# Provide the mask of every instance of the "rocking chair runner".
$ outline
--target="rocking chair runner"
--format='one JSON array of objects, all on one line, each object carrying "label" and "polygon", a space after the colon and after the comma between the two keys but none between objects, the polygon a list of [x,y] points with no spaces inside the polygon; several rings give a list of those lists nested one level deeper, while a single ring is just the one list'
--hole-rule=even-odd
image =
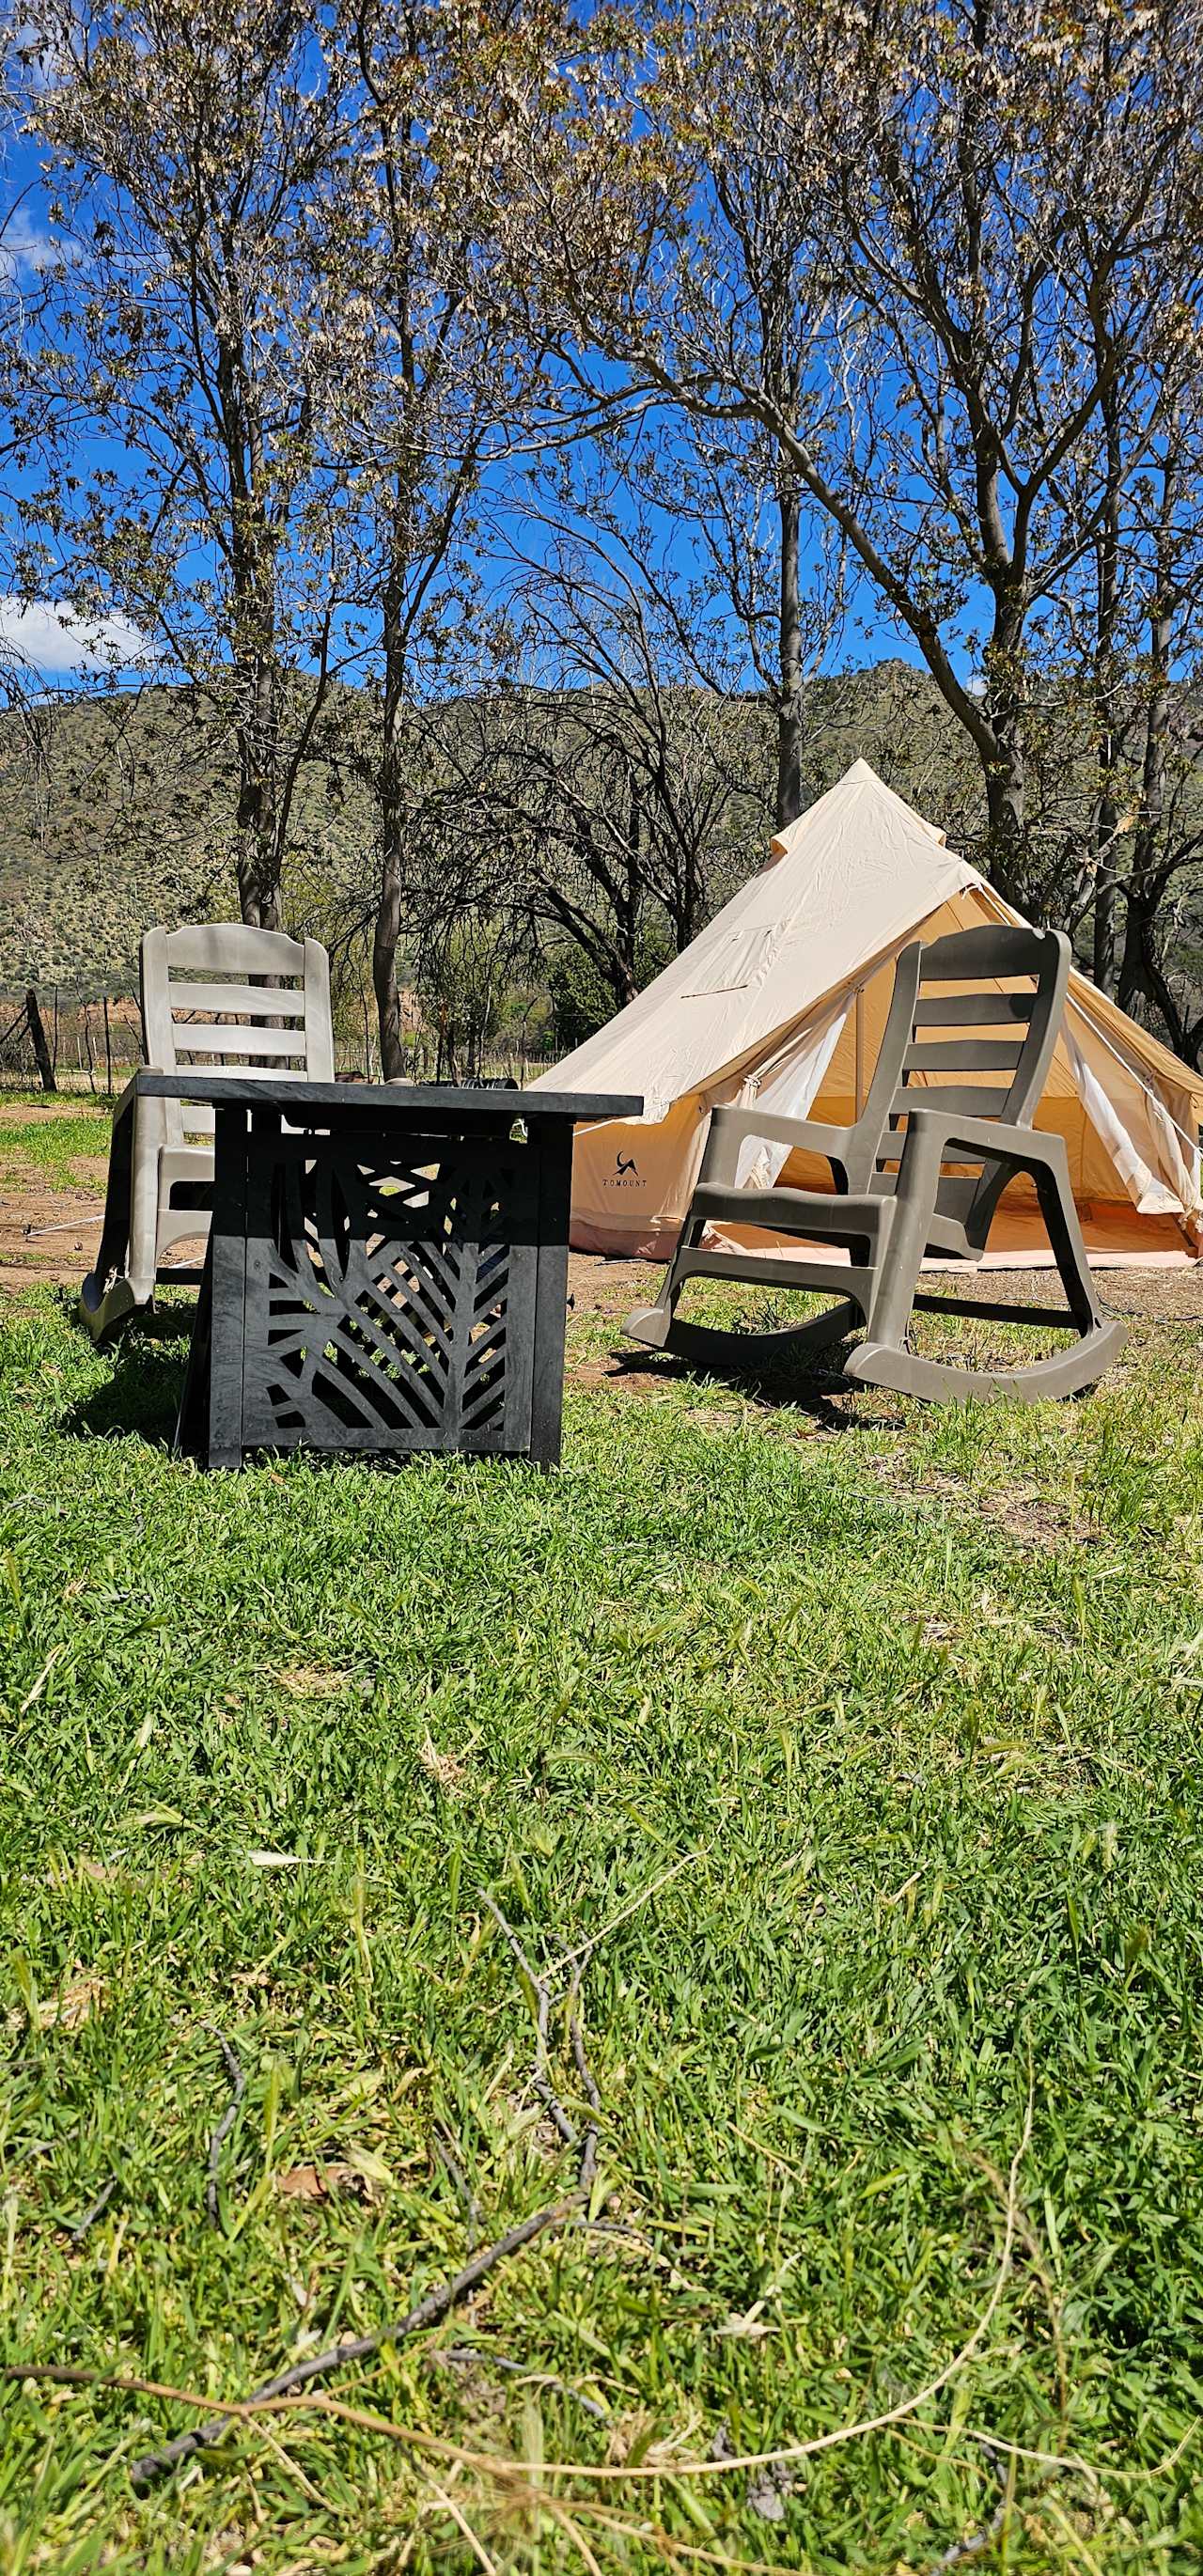
[{"label": "rocking chair runner", "polygon": [[[740,1346],[824,1347],[864,1320],[868,1335],[844,1363],[847,1377],[940,1401],[1007,1393],[1026,1401],[1068,1395],[1094,1382],[1123,1346],[1126,1331],[1097,1304],[1070,1182],[1064,1140],[1032,1128],[1060,1026],[1070,965],[1069,943],[1061,933],[1000,926],[970,930],[902,951],[880,1053],[862,1115],[846,1130],[735,1107],[715,1110],[697,1186],[658,1302],[627,1317],[627,1335],[650,1346],[698,1352],[724,1336],[674,1323],[682,1285],[691,1275],[843,1293],[835,1306],[790,1332],[740,1338]],[[1032,1176],[1069,1311],[919,1295],[918,1274],[925,1256],[975,1261],[984,1251],[996,1206],[1009,1181],[1020,1171]],[[1080,1337],[1074,1346],[1028,1364],[984,1369],[919,1357],[906,1344],[915,1307],[1028,1324],[1074,1324]],[[740,1148],[749,1137],[816,1153],[830,1164],[836,1192],[736,1186]],[[849,1268],[757,1252],[703,1251],[705,1227],[729,1222],[847,1248]]]}]

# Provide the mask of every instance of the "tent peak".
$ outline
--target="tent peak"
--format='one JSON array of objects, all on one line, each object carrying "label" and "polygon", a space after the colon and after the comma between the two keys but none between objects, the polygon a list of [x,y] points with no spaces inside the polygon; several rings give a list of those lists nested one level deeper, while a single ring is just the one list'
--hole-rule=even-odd
[{"label": "tent peak", "polygon": [[837,781],[822,792],[794,821],[776,829],[770,841],[769,867],[796,849],[800,840],[834,813],[838,813],[849,798],[868,788],[879,807],[895,814],[909,830],[942,847],[946,836],[939,827],[931,824],[890,787],[865,757],[859,755]]}]

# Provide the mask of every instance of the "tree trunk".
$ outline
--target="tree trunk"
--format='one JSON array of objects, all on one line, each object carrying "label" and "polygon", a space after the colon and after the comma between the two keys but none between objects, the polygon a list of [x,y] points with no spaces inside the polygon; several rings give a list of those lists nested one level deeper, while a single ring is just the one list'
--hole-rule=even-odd
[{"label": "tree trunk", "polygon": [[1092,972],[1094,982],[1107,994],[1114,992],[1116,960],[1116,922],[1117,918],[1115,868],[1113,841],[1118,821],[1118,813],[1113,794],[1107,793],[1100,804],[1098,824],[1099,853],[1095,883]]},{"label": "tree trunk", "polygon": [[405,655],[399,632],[400,588],[390,582],[384,602],[385,675],[379,793],[381,817],[381,879],[373,942],[372,970],[379,1029],[382,1080],[399,1081],[405,1077],[401,1006],[396,977],[396,959],[401,930],[405,806],[404,793],[403,730]]},{"label": "tree trunk", "polygon": [[1119,977],[1118,999],[1121,1009],[1129,1011],[1138,994],[1153,999],[1153,924],[1160,899],[1158,868],[1164,813],[1166,748],[1170,717],[1169,661],[1173,630],[1172,614],[1164,598],[1154,601],[1149,624],[1151,683],[1146,715],[1140,801],[1126,901],[1125,939]]},{"label": "tree trunk", "polygon": [[619,939],[621,952],[628,968],[631,998],[639,987],[639,930],[645,884],[645,865],[643,845],[643,802],[636,777],[628,771],[627,786],[626,852],[626,878],[625,901],[619,916]]},{"label": "tree trunk", "polygon": [[36,1064],[43,1090],[48,1093],[56,1092],[56,1079],[35,990],[29,987],[26,994],[26,1015]]},{"label": "tree trunk", "polygon": [[280,881],[272,870],[265,878],[260,843],[255,839],[246,847],[240,847],[237,864],[237,876],[241,919],[246,925],[278,932],[282,926]]},{"label": "tree trunk", "polygon": [[796,489],[781,490],[778,499],[781,538],[779,642],[778,740],[776,818],[778,831],[794,821],[802,810],[802,752],[803,748],[802,665],[799,550],[801,512]]},{"label": "tree trunk", "polygon": [[1203,1019],[1192,1023],[1174,991],[1163,963],[1157,925],[1166,894],[1169,871],[1149,868],[1128,884],[1126,907],[1125,934],[1118,995],[1120,1007],[1132,1014],[1135,1003],[1143,999],[1161,1019],[1166,1043],[1185,1062],[1195,1067],[1203,1056]]},{"label": "tree trunk", "polygon": [[277,552],[265,515],[262,417],[251,395],[246,349],[236,326],[219,329],[215,385],[230,486],[230,558],[232,585],[232,626],[239,781],[236,821],[238,888],[243,922],[272,931],[280,927],[279,841],[276,807],[280,675],[276,663]]},{"label": "tree trunk", "polygon": [[1116,841],[1119,813],[1116,791],[1116,773],[1122,745],[1116,721],[1117,676],[1115,647],[1119,613],[1120,499],[1123,483],[1123,456],[1117,390],[1113,374],[1104,368],[1101,344],[1096,359],[1104,389],[1101,401],[1106,453],[1106,502],[1096,544],[1097,625],[1095,667],[1095,706],[1099,784],[1095,833],[1095,887],[1093,945],[1093,973],[1096,984],[1107,993],[1114,992],[1116,936]]},{"label": "tree trunk", "polygon": [[382,1080],[387,1082],[403,1080],[404,1066],[400,997],[396,979],[396,957],[401,925],[401,854],[399,837],[395,830],[386,827],[382,842],[381,884],[374,931],[372,964],[373,984],[377,1009]]},{"label": "tree trunk", "polygon": [[276,931],[281,927],[280,875],[275,806],[274,709],[271,704],[271,676],[260,669],[251,682],[252,714],[238,729],[239,787],[236,820],[237,837],[237,871],[241,917],[248,925]]},{"label": "tree trunk", "polygon": [[1022,733],[1018,723],[999,729],[998,754],[984,767],[988,825],[987,872],[991,882],[1006,900],[1022,910],[1026,894],[1025,879],[1026,818],[1025,807],[1025,761]]}]

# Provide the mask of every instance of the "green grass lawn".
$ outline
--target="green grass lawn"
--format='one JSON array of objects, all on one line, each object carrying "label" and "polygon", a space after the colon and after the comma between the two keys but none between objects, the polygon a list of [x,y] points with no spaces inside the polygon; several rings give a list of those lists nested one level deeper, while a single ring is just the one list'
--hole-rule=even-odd
[{"label": "green grass lawn", "polygon": [[[750,2565],[816,2570],[1184,2571],[1203,2546],[1203,2079],[1200,2032],[1203,1399],[1195,1329],[1148,1322],[1095,1397],[1057,1410],[764,1406],[679,1374],[574,1389],[562,1471],[423,1461],[394,1473],[293,1459],[210,1480],[167,1452],[183,1345],[138,1334],[97,1357],[48,1295],[9,1314],[4,1353],[0,1559],[4,2082],[0,2238],[3,2356],[237,2397],[307,2351],[380,2325],[577,2177],[530,2082],[533,1997],[484,1899],[497,1904],[552,1990],[551,2075],[574,2123],[586,2110],[563,2010],[576,1953],[585,2046],[603,2102],[590,2214],[520,2251],[437,2331],[340,2373],[329,2393],[446,2451],[318,2411],[264,2416],[142,2498],[128,2475],[136,2455],[197,2419],[177,2400],[21,2379],[1,2388],[0,2566],[25,2571],[607,2570]],[[897,2422],[772,2469],[728,2468],[728,2457],[791,2449],[897,2409]],[[211,2138],[232,2100],[224,2038],[246,2081],[205,2207]]]},{"label": "green grass lawn", "polygon": [[[78,1169],[81,1158],[107,1157],[112,1135],[112,1117],[105,1105],[65,1113],[54,1103],[43,1118],[7,1119],[0,1104],[0,1186],[25,1185],[33,1178],[52,1188],[88,1186],[90,1176]],[[104,1185],[91,1181],[98,1197]]]}]

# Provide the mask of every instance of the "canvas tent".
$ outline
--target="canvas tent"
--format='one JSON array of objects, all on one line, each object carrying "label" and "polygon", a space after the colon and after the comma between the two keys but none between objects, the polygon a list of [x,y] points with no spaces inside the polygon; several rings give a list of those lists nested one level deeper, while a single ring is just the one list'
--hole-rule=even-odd
[{"label": "canvas tent", "polygon": [[[644,1119],[578,1131],[574,1164],[572,1240],[577,1249],[668,1258],[691,1195],[711,1107],[730,1102],[846,1125],[863,1103],[888,1009],[894,956],[909,940],[1019,917],[932,826],[858,760],[841,781],[772,842],[770,861],[642,994],[542,1080],[549,1090],[622,1089],[644,1094]],[[1187,1262],[1199,1257],[1203,1242],[1198,1135],[1203,1113],[1203,1081],[1077,973],[1037,1125],[1063,1133],[1088,1247],[1095,1262]],[[1001,1201],[985,1259],[992,1264],[1046,1260],[1047,1248],[1030,1183],[1021,1181]],[[746,1146],[740,1179],[831,1186],[825,1163]],[[763,1237],[731,1226],[722,1240],[763,1243]]]}]

